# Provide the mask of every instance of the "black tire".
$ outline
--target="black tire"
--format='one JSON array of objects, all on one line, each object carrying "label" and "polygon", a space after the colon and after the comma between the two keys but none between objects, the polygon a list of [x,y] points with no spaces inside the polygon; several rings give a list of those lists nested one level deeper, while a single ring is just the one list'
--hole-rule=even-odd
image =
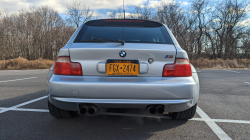
[{"label": "black tire", "polygon": [[52,116],[56,118],[71,118],[76,116],[78,112],[76,111],[68,111],[61,109],[58,108],[52,104],[48,101],[48,105],[49,111]]},{"label": "black tire", "polygon": [[177,112],[169,113],[170,117],[175,120],[187,120],[193,118],[195,114],[197,105],[196,103],[195,105],[188,109],[180,112]]}]

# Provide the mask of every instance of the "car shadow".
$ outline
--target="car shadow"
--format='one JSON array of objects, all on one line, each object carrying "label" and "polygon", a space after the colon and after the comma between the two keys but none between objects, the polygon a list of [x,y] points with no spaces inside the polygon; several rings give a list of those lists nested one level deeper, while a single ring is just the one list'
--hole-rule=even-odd
[{"label": "car shadow", "polygon": [[[156,133],[167,130],[174,131],[173,129],[177,127],[182,126],[188,122],[183,120],[178,120],[178,121],[169,119],[153,117],[140,117],[141,112],[136,110],[118,109],[112,109],[109,113],[125,113],[136,114],[133,116],[129,116],[103,115],[91,117],[80,114],[73,118],[63,119],[58,119],[51,116],[50,113],[42,112],[30,112],[14,111],[10,111],[0,114],[1,118],[4,122],[0,129],[4,130],[3,137],[15,138],[19,137],[26,136],[34,138],[33,135],[38,139],[42,139],[46,138],[53,139],[59,138],[60,139],[123,139],[147,139],[151,137]],[[25,102],[47,95],[46,94],[45,90],[44,90],[4,100],[0,100],[0,104],[8,106],[16,105]],[[37,102],[29,104],[29,108],[33,109],[33,107],[37,106]],[[46,104],[47,108],[47,100],[43,99],[39,104]],[[18,131],[18,133],[12,134],[13,131]],[[20,108],[28,108],[23,106]],[[9,101],[12,104],[8,104]],[[46,108],[40,108],[43,109],[48,109]]]},{"label": "car shadow", "polygon": [[[118,116],[102,115],[92,117],[81,115],[76,116],[78,117],[67,119],[61,119],[51,118],[49,122],[50,127],[57,128],[64,126],[66,130],[71,130],[70,133],[72,139],[80,139],[78,138],[85,139],[147,139],[151,137],[156,133],[161,131],[170,130],[185,124],[188,121],[184,120],[180,120],[176,121],[176,120],[157,118],[145,117]],[[59,127],[58,124],[62,124]]]}]

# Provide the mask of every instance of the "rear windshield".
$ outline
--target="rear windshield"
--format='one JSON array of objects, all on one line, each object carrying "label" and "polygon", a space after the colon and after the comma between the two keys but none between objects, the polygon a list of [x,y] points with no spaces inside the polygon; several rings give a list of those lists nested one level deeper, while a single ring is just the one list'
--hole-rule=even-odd
[{"label": "rear windshield", "polygon": [[[121,40],[126,42],[127,43],[148,43],[167,44],[173,44],[171,39],[164,26],[158,27],[114,27],[92,26],[84,25],[78,34],[74,41],[74,43],[78,43],[83,42],[89,40],[101,39],[114,40]],[[111,42],[113,41],[108,41]]]}]

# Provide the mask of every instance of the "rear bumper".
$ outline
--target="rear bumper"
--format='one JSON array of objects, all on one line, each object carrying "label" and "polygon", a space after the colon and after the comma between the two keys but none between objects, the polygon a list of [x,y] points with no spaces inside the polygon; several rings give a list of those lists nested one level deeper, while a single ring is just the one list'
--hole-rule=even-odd
[{"label": "rear bumper", "polygon": [[87,76],[69,76],[53,75],[49,81],[48,79],[48,86],[49,98],[50,102],[59,108],[67,110],[79,110],[79,104],[84,103],[88,103],[95,104],[101,108],[145,108],[149,105],[165,105],[165,112],[174,112],[186,110],[192,106],[197,102],[199,94],[199,83],[192,77],[171,77],[167,78],[163,77],[109,77]]}]

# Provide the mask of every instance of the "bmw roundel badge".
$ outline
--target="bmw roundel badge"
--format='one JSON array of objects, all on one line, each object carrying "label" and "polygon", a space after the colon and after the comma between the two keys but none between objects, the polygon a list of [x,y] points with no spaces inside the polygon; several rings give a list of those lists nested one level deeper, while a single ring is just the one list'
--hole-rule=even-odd
[{"label": "bmw roundel badge", "polygon": [[120,51],[119,55],[121,56],[119,57],[125,57],[126,56],[126,52],[124,51]]}]

